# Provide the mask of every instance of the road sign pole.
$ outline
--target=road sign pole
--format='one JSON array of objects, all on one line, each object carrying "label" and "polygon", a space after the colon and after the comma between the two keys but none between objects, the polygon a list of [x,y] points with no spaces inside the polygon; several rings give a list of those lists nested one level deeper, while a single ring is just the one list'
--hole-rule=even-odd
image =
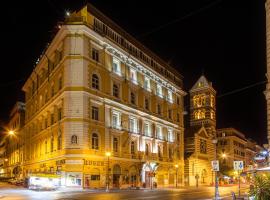
[{"label": "road sign pole", "polygon": [[240,170],[238,170],[238,182],[239,180],[238,187],[238,195],[240,198]]}]

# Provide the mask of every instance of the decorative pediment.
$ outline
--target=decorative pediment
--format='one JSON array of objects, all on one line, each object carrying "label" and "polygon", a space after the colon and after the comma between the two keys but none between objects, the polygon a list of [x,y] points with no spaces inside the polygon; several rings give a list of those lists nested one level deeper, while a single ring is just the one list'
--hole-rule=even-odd
[{"label": "decorative pediment", "polygon": [[208,139],[211,138],[211,134],[210,136],[207,131],[203,125],[198,131],[199,132],[195,133],[201,137]]}]

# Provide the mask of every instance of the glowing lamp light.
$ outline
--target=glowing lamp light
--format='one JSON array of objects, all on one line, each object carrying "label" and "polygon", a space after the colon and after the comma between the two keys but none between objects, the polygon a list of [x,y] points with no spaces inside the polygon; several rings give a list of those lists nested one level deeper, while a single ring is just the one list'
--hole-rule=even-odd
[{"label": "glowing lamp light", "polygon": [[68,11],[66,11],[66,16],[70,16],[70,12]]},{"label": "glowing lamp light", "polygon": [[104,154],[108,157],[112,156],[111,155],[111,152],[107,152]]},{"label": "glowing lamp light", "polygon": [[11,130],[7,133],[10,135],[14,135],[16,133],[12,130]]},{"label": "glowing lamp light", "polygon": [[175,164],[175,168],[178,168],[179,167],[178,164]]},{"label": "glowing lamp light", "polygon": [[226,154],[224,152],[222,155],[222,158],[226,158]]},{"label": "glowing lamp light", "polygon": [[3,160],[6,162],[9,160],[7,158]]}]

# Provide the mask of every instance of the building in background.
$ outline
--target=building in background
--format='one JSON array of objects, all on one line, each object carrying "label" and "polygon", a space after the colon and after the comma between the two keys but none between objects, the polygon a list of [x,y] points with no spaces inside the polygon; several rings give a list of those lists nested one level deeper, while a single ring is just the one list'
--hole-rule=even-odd
[{"label": "building in background", "polygon": [[212,141],[215,136],[216,132],[216,92],[212,86],[212,83],[207,80],[205,76],[201,76],[189,92],[190,96],[190,123],[185,133],[185,184],[190,186],[201,185],[211,185],[214,181],[214,173],[212,172],[211,161],[214,160],[215,146]]},{"label": "building in background", "polygon": [[[34,70],[22,88],[25,93],[25,124],[22,131],[16,131],[25,138],[22,158],[20,162],[22,177],[50,176],[57,175],[61,181],[61,185],[68,186],[98,188],[108,186],[117,188],[126,186],[163,187],[179,185],[183,184],[184,156],[183,97],[185,93],[183,90],[182,77],[178,72],[154,54],[90,4],[68,16],[56,35],[39,60]],[[13,167],[10,163],[7,168],[11,169]],[[9,147],[8,152],[12,151]]]},{"label": "building in background", "polygon": [[8,126],[5,128],[7,128],[5,138],[3,139],[5,142],[5,150],[2,155],[3,164],[1,172],[1,176],[6,177],[12,177],[21,178],[23,177],[21,164],[22,165],[25,155],[25,137],[24,139],[23,129],[25,121],[25,104],[22,102],[17,102],[13,107],[10,113]]}]

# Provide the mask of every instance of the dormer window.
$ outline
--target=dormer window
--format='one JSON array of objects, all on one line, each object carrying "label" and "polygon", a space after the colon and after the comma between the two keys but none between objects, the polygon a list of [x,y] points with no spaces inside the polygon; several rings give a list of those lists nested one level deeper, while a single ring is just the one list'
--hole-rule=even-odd
[{"label": "dormer window", "polygon": [[114,73],[119,75],[120,77],[121,75],[121,70],[120,61],[118,59],[114,58],[113,57],[113,62],[112,69]]}]

